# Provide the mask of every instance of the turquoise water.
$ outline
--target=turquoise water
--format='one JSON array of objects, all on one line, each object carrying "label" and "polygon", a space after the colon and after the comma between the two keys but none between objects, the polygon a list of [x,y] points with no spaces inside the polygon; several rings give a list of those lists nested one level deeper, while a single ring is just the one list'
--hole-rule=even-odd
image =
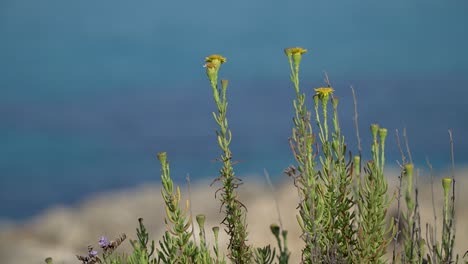
[{"label": "turquoise water", "polygon": [[[441,172],[448,167],[449,155],[447,128],[454,129],[457,164],[468,164],[468,113],[466,99],[468,95],[468,31],[467,1],[340,1],[299,1],[288,4],[283,1],[192,1],[185,3],[162,1],[57,1],[5,0],[0,3],[0,213],[0,218],[25,219],[54,204],[72,204],[93,193],[133,186],[159,178],[159,166],[154,153],[168,151],[174,178],[181,182],[189,172],[193,180],[215,176],[219,166],[213,161],[219,153],[215,145],[214,124],[210,114],[214,107],[203,67],[203,57],[212,53],[220,53],[228,57],[228,63],[223,66],[221,76],[230,80],[230,122],[233,132],[233,153],[241,162],[236,168],[239,176],[262,174],[264,167],[280,179],[282,169],[293,163],[287,142],[291,125],[293,91],[289,82],[288,67],[282,48],[297,45],[309,48],[302,65],[303,87],[307,89],[322,85],[322,72],[327,71],[341,101],[341,119],[352,151],[356,150],[353,126],[350,85],[355,86],[358,96],[362,135],[366,137],[368,123],[379,121],[391,131],[406,127],[416,163],[423,164],[428,156]],[[395,166],[398,153],[391,135],[388,145],[388,162]]]}]

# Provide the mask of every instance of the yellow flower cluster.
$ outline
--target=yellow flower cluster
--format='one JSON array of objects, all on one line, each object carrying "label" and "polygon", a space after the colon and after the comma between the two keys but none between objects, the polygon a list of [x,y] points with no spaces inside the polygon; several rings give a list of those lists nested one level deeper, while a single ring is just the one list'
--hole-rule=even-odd
[{"label": "yellow flower cluster", "polygon": [[217,54],[213,54],[205,58],[205,62],[206,62],[204,66],[206,69],[207,74],[209,79],[212,84],[216,84],[218,81],[217,82],[218,75],[218,71],[220,67],[220,65],[226,62],[227,60],[226,58],[222,56]]},{"label": "yellow flower cluster", "polygon": [[287,48],[284,50],[286,55],[301,55],[307,52],[307,49],[306,49],[299,47],[294,47],[292,48]]},{"label": "yellow flower cluster", "polygon": [[334,89],[330,87],[321,87],[319,88],[315,88],[316,95],[318,95],[320,97],[326,97],[333,93],[334,91]]},{"label": "yellow flower cluster", "polygon": [[226,58],[222,56],[217,54],[213,54],[208,57],[205,58],[206,65],[208,68],[207,64],[211,63],[217,66],[226,62],[227,60]]}]

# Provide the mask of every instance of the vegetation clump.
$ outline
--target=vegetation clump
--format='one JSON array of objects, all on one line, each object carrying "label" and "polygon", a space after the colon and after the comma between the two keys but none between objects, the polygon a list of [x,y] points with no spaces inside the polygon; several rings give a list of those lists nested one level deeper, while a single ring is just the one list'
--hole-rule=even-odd
[{"label": "vegetation clump", "polygon": [[[360,143],[358,121],[355,113],[356,132],[358,140],[358,152],[354,156],[349,149],[341,130],[338,114],[339,99],[334,95],[335,91],[326,75],[324,86],[314,89],[315,93],[310,98],[300,88],[300,64],[308,50],[298,47],[284,49],[290,67],[290,77],[295,95],[293,102],[294,113],[291,137],[289,143],[296,164],[285,169],[285,174],[291,177],[299,198],[297,221],[302,233],[301,237],[305,244],[301,252],[302,263],[400,263],[460,263],[459,256],[453,252],[455,237],[455,175],[442,179],[442,186],[444,190],[441,240],[437,240],[437,223],[426,224],[428,232],[425,237],[421,233],[421,227],[418,204],[418,189],[415,183],[414,166],[411,160],[407,160],[403,150],[399,187],[395,195],[389,195],[387,179],[384,174],[387,129],[377,124],[370,124],[372,140],[370,148],[371,160],[363,163]],[[234,173],[233,154],[230,147],[232,136],[227,117],[228,109],[227,80],[218,80],[220,68],[228,60],[220,55],[211,55],[205,59],[205,67],[216,108],[213,117],[217,125],[216,140],[221,153],[218,160],[221,164],[219,175],[213,182],[221,185],[215,195],[219,200],[224,218],[221,224],[229,237],[226,256],[221,252],[218,240],[220,226],[211,227],[215,245],[208,245],[205,223],[206,217],[200,214],[195,217],[200,232],[195,236],[189,200],[182,201],[180,189],[171,179],[167,154],[163,151],[157,154],[161,167],[162,197],[164,201],[166,231],[157,244],[149,239],[149,234],[140,217],[136,240],[130,240],[133,250],[129,255],[115,252],[127,237],[125,233],[111,242],[104,236],[98,242],[101,254],[89,245],[86,254],[76,256],[81,263],[132,264],[181,263],[221,264],[226,263],[247,264],[251,263],[266,264],[276,263],[283,264],[289,263],[290,253],[287,243],[288,232],[276,223],[269,226],[277,247],[270,245],[256,247],[248,242],[247,211],[237,192],[242,182]],[[388,209],[392,201],[397,203],[398,215],[388,223]],[[453,141],[450,133],[452,156],[453,163]],[[49,257],[45,263],[54,263]]]}]

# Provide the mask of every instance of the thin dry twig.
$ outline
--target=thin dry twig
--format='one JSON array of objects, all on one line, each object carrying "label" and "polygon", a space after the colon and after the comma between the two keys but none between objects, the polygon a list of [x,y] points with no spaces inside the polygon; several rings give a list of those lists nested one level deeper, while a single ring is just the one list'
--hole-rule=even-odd
[{"label": "thin dry twig", "polygon": [[353,95],[354,111],[354,123],[356,132],[358,148],[359,155],[361,158],[362,151],[360,133],[359,131],[358,118],[357,103],[356,94],[354,89],[352,85],[351,87],[352,95]]},{"label": "thin dry twig", "polygon": [[412,230],[416,233],[416,242],[418,246],[417,249],[418,259],[422,259],[421,250],[420,252],[421,246],[421,240],[422,236],[421,231],[421,221],[420,212],[419,207],[420,209],[419,200],[419,184],[420,170],[418,169],[416,170],[415,181],[415,200],[414,217],[415,221],[414,221],[416,228]]},{"label": "thin dry twig", "polygon": [[434,223],[434,235],[438,234],[437,233],[437,217],[435,204],[434,185],[434,180],[433,167],[428,158],[426,158],[426,162],[428,167],[429,167],[430,172],[431,184],[432,207],[433,211]]},{"label": "thin dry twig", "polygon": [[[406,157],[404,153],[401,145],[399,132],[397,128],[395,131],[396,139],[397,146],[400,152],[401,158],[402,156],[402,161],[403,165],[406,164]],[[401,164],[400,167],[403,167]]]},{"label": "thin dry twig", "polygon": [[409,145],[408,138],[406,130],[406,126],[403,130],[403,136],[405,143],[406,148],[409,159],[409,162],[412,163],[413,163],[413,161]]},{"label": "thin dry twig", "polygon": [[264,175],[268,184],[270,188],[271,193],[275,202],[276,209],[278,217],[278,219],[281,230],[285,230],[283,228],[282,220],[279,203],[276,195],[275,194],[276,192],[273,184],[272,183],[271,179],[267,170],[264,167]]},{"label": "thin dry twig", "polygon": [[325,70],[324,73],[324,81],[327,85],[328,87],[332,87],[331,83],[329,79],[328,74]]},{"label": "thin dry twig", "polygon": [[452,217],[453,233],[455,236],[456,232],[455,215],[455,193],[456,195],[455,188],[456,184],[455,175],[455,166],[454,147],[454,143],[452,131],[451,129],[448,130],[450,142],[451,167],[452,187],[452,196],[451,198],[452,202],[452,206],[451,211]]},{"label": "thin dry twig", "polygon": [[450,142],[450,146],[451,164],[451,169],[452,179],[454,183],[455,181],[455,166],[454,149],[454,144],[452,130],[450,129],[448,130]]},{"label": "thin dry twig", "polygon": [[401,171],[399,177],[398,195],[397,200],[397,214],[396,225],[398,230],[397,231],[395,235],[393,247],[392,258],[392,262],[393,264],[396,263],[396,250],[398,246],[398,241],[399,235],[401,232],[400,228],[401,214],[401,193],[403,178],[403,171]]},{"label": "thin dry twig", "polygon": [[195,237],[195,232],[193,232],[194,225],[193,216],[192,203],[193,199],[192,198],[191,185],[190,176],[188,172],[186,178],[188,192],[189,208],[190,216],[190,220],[192,227],[192,234],[194,241],[195,244],[197,244],[196,235]]}]

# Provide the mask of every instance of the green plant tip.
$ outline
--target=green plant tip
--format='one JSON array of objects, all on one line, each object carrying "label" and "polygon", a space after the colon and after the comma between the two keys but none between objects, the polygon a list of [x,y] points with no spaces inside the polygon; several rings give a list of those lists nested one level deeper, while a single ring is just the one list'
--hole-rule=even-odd
[{"label": "green plant tip", "polygon": [[214,226],[212,229],[212,230],[216,236],[219,232],[219,226]]},{"label": "green plant tip", "polygon": [[196,216],[196,220],[200,227],[203,227],[205,223],[206,217],[204,214],[200,214]]},{"label": "green plant tip", "polygon": [[404,174],[409,177],[411,177],[413,174],[414,169],[414,165],[411,163],[407,163],[409,164],[405,164],[404,167]]},{"label": "green plant tip", "polygon": [[223,89],[227,89],[228,84],[228,80],[221,80],[221,84]]},{"label": "green plant tip", "polygon": [[162,163],[165,164],[167,160],[167,153],[165,152],[159,152],[157,155],[158,160]]},{"label": "green plant tip", "polygon": [[332,99],[332,104],[334,109],[337,109],[339,102],[339,98],[335,96],[333,96]]},{"label": "green plant tip", "polygon": [[280,233],[280,227],[276,224],[271,224],[270,227],[271,232],[273,233],[275,237],[278,237]]},{"label": "green plant tip", "polygon": [[371,132],[372,133],[374,140],[377,136],[377,134],[379,129],[379,125],[377,124],[371,124],[371,128],[370,126]]},{"label": "green plant tip", "polygon": [[360,156],[354,156],[353,160],[354,164],[354,166],[355,174],[359,174],[360,172],[360,163],[361,159]]},{"label": "green plant tip", "polygon": [[386,137],[387,135],[387,131],[388,132],[386,128],[380,128],[378,131],[380,139],[381,139],[383,142]]},{"label": "green plant tip", "polygon": [[444,191],[444,193],[448,193],[449,189],[450,190],[452,182],[452,178],[446,177],[442,179],[442,184]]}]

